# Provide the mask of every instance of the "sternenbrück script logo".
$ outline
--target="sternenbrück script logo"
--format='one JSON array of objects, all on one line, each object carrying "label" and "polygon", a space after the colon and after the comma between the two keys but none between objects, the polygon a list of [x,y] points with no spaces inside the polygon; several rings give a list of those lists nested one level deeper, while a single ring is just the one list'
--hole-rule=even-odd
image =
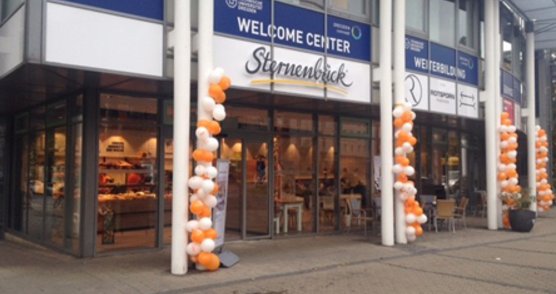
[{"label": "sternenbr\u00fcck script logo", "polygon": [[334,69],[328,64],[325,65],[324,58],[318,58],[314,65],[303,65],[273,60],[272,59],[270,54],[265,47],[259,47],[252,52],[253,60],[246,61],[245,70],[250,74],[255,74],[259,72],[266,73],[271,73],[277,76],[287,76],[300,79],[311,80],[317,83],[328,83],[340,85],[344,87],[350,87],[353,83],[346,80],[347,72],[345,68],[345,64],[342,63],[338,68]]}]

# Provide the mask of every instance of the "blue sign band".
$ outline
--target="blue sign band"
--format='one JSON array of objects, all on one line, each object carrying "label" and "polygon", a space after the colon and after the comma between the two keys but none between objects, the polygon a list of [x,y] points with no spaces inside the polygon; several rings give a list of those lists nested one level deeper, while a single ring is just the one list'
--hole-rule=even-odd
[{"label": "blue sign band", "polygon": [[109,10],[153,19],[162,21],[164,14],[164,0],[65,0],[65,1]]},{"label": "blue sign band", "polygon": [[430,52],[431,52],[429,68],[430,68],[430,73],[437,76],[452,79],[456,79],[456,50],[451,48],[440,45],[434,43],[430,43],[431,48]]},{"label": "blue sign band", "polygon": [[479,66],[479,62],[477,57],[465,53],[458,50],[457,69],[457,75],[458,81],[462,81],[474,85],[478,85],[479,79],[478,70]]},{"label": "blue sign band", "polygon": [[425,73],[429,74],[429,42],[425,40],[418,38],[410,36],[406,36],[405,41],[406,67],[408,69]]},{"label": "blue sign band", "polygon": [[274,25],[272,21],[272,2],[265,0],[215,0],[214,32],[245,38],[262,41],[269,43],[273,41],[277,44],[308,50],[320,53],[326,52],[332,55],[360,60],[368,62],[371,60],[371,32],[370,25],[349,20],[329,15],[326,23],[328,27],[328,35],[325,37],[325,17],[323,13],[280,2],[274,2]]}]

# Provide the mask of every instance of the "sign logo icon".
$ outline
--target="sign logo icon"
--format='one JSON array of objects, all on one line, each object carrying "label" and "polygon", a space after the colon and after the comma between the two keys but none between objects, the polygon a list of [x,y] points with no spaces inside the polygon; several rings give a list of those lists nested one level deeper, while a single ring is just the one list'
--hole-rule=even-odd
[{"label": "sign logo icon", "polygon": [[361,39],[362,35],[362,32],[360,27],[356,25],[354,26],[353,26],[351,30],[352,36],[355,40],[357,40]]},{"label": "sign logo icon", "polygon": [[238,3],[238,0],[225,0],[226,3],[228,7],[233,9],[237,7]]},{"label": "sign logo icon", "polygon": [[472,109],[476,109],[476,99],[474,95],[472,94],[467,94],[462,91],[460,91],[460,95],[459,106],[462,107],[462,106],[471,107]]},{"label": "sign logo icon", "polygon": [[418,106],[421,102],[423,97],[423,87],[421,83],[421,82],[417,76],[413,74],[408,74],[405,79],[406,87],[406,93],[405,100],[409,103],[414,107]]}]

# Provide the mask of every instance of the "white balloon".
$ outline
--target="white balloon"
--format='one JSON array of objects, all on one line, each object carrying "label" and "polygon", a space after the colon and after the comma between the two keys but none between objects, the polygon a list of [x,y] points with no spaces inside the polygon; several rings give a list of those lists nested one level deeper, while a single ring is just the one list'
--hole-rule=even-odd
[{"label": "white balloon", "polygon": [[202,141],[205,141],[209,138],[210,134],[208,130],[204,127],[198,127],[195,132],[197,138]]},{"label": "white balloon", "polygon": [[539,207],[536,209],[540,212],[544,212],[544,208],[543,207]]},{"label": "white balloon", "polygon": [[517,139],[514,137],[510,137],[508,140],[508,142],[514,144],[512,143],[517,143]]},{"label": "white balloon", "polygon": [[517,151],[513,150],[515,151],[509,151],[507,154],[508,157],[511,158],[516,158],[517,154]]},{"label": "white balloon", "polygon": [[407,224],[410,225],[408,224],[413,224],[416,220],[417,218],[415,214],[411,213],[410,213],[408,214],[407,214],[405,219]]},{"label": "white balloon", "polygon": [[517,169],[517,168],[516,164],[512,163],[507,165],[508,166],[508,170],[514,169],[513,170]]},{"label": "white balloon", "polygon": [[401,173],[403,169],[403,167],[401,165],[397,164],[396,164],[392,167],[392,171],[397,174]]},{"label": "white balloon", "polygon": [[406,201],[408,197],[408,194],[403,192],[400,192],[399,195],[399,199],[402,201]]},{"label": "white balloon", "polygon": [[211,166],[207,168],[206,171],[207,176],[212,179],[216,177],[218,173],[218,171],[215,167]]},{"label": "white balloon", "polygon": [[539,164],[543,163],[543,160],[542,159],[538,159],[537,158],[536,163]]},{"label": "white balloon", "polygon": [[505,172],[507,170],[507,166],[504,164],[499,164],[498,168],[500,172]]},{"label": "white balloon", "polygon": [[424,214],[421,214],[421,215],[417,217],[417,221],[421,224],[422,224],[426,223],[428,219],[426,215],[427,214],[422,213]]},{"label": "white balloon", "polygon": [[193,242],[190,242],[186,247],[186,253],[190,256],[197,256],[201,251],[201,247],[200,245]]},{"label": "white balloon", "polygon": [[199,229],[204,231],[210,229],[212,226],[212,222],[211,218],[207,217],[203,217],[198,221],[198,225]]},{"label": "white balloon", "polygon": [[516,127],[513,125],[512,125],[508,127],[508,131],[512,133],[514,133],[516,131]]},{"label": "white balloon", "polygon": [[545,179],[541,179],[540,183],[545,184],[547,184],[547,180]]},{"label": "white balloon", "polygon": [[401,117],[404,111],[402,106],[396,106],[393,111],[393,115],[396,119],[397,118]]},{"label": "white balloon", "polygon": [[198,200],[200,200],[200,198],[198,194],[192,194],[190,197],[190,202],[194,202]]},{"label": "white balloon", "polygon": [[211,113],[212,113],[215,107],[216,103],[214,99],[210,97],[203,97],[201,101],[203,108],[206,112]]},{"label": "white balloon", "polygon": [[404,123],[402,127],[402,130],[409,133],[410,132],[412,131],[413,125],[410,123]]},{"label": "white balloon", "polygon": [[212,115],[215,120],[220,121],[224,120],[226,116],[226,112],[224,106],[220,104],[217,104],[214,108],[212,112]]},{"label": "white balloon", "polygon": [[406,166],[404,169],[405,175],[406,173],[409,177],[410,176],[414,175],[415,171],[415,169],[411,166]]},{"label": "white balloon", "polygon": [[208,138],[204,145],[207,151],[213,152],[217,150],[219,146],[219,143],[217,139],[212,137],[210,138]]},{"label": "white balloon", "polygon": [[549,200],[547,203],[548,206],[552,206],[553,202],[553,200]]},{"label": "white balloon", "polygon": [[400,147],[396,147],[395,150],[395,155],[404,155],[404,152],[402,148]]},{"label": "white balloon", "polygon": [[414,234],[410,235],[408,235],[406,236],[408,241],[411,242],[415,241],[416,239],[416,235]]},{"label": "white balloon", "polygon": [[394,184],[394,189],[397,190],[401,190],[403,188],[404,184],[402,182],[398,181],[397,180]]},{"label": "white balloon", "polygon": [[187,232],[191,232],[196,229],[198,229],[199,225],[198,221],[196,220],[191,220],[186,223],[186,228]]},{"label": "white balloon", "polygon": [[515,185],[519,184],[518,183],[518,179],[515,177],[511,177],[513,178],[509,178],[509,180],[508,180],[510,184]]},{"label": "white balloon", "polygon": [[500,147],[503,148],[507,148],[508,146],[508,142],[507,141],[503,141],[500,143]]},{"label": "white balloon", "polygon": [[416,116],[416,113],[412,111],[411,112],[412,120],[415,120]]},{"label": "white balloon", "polygon": [[504,180],[500,182],[501,187],[503,188],[507,187],[509,183],[508,182],[507,180]]},{"label": "white balloon", "polygon": [[209,75],[209,82],[215,84],[216,84],[220,82],[225,73],[223,69],[219,67],[213,69]]},{"label": "white balloon", "polygon": [[203,180],[201,187],[201,190],[207,194],[213,191],[215,186],[215,184],[212,180],[208,179],[204,180]]},{"label": "white balloon", "polygon": [[537,132],[541,129],[540,125],[536,125],[535,128]]},{"label": "white balloon", "polygon": [[192,190],[196,190],[200,188],[201,187],[203,183],[203,179],[201,177],[197,176],[193,176],[188,180],[188,184],[189,186]]},{"label": "white balloon", "polygon": [[215,243],[213,239],[207,238],[208,239],[204,239],[201,244],[200,247],[203,252],[211,252],[214,250],[215,246]]},{"label": "white balloon", "polygon": [[415,235],[416,231],[414,227],[412,226],[407,226],[406,229],[406,233],[408,236],[411,235]]},{"label": "white balloon", "polygon": [[217,202],[217,200],[215,196],[211,195],[207,195],[204,200],[203,202],[210,208],[212,208],[216,206]]},{"label": "white balloon", "polygon": [[402,150],[406,153],[411,153],[413,150],[413,148],[409,142],[406,142],[402,144]]},{"label": "white balloon", "polygon": [[202,165],[197,165],[194,170],[195,174],[198,176],[203,176],[206,172],[206,168]]}]

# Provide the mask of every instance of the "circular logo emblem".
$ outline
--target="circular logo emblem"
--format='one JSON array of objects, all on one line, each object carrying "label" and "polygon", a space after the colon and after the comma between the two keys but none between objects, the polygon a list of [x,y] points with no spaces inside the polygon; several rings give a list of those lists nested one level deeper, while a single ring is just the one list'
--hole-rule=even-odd
[{"label": "circular logo emblem", "polygon": [[229,8],[233,8],[232,9],[237,7],[238,1],[239,0],[225,0],[226,3]]},{"label": "circular logo emblem", "polygon": [[357,40],[361,39],[362,35],[362,32],[360,27],[358,26],[353,26],[351,30],[352,36],[355,40]]},{"label": "circular logo emblem", "polygon": [[406,91],[405,100],[413,106],[411,107],[415,107],[420,104],[423,97],[423,88],[421,83],[419,79],[416,75],[412,74],[409,74],[405,79],[406,87]]}]

